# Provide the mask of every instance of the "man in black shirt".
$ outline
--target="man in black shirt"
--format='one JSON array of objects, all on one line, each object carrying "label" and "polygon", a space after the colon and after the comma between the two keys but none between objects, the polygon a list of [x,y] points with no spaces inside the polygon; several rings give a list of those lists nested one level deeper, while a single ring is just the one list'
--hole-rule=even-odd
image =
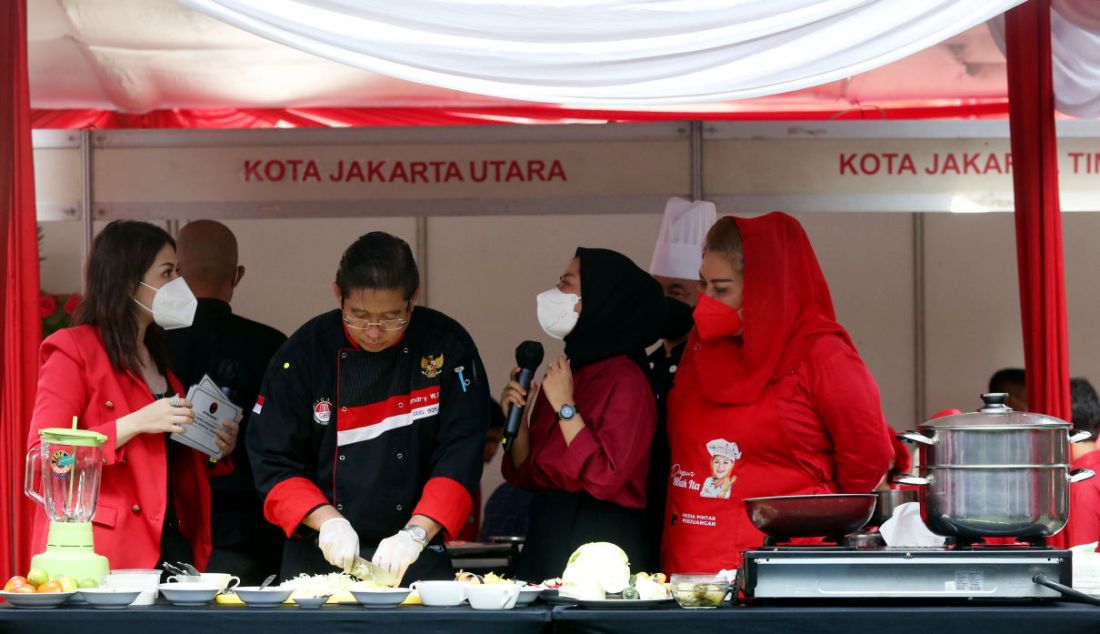
[{"label": "man in black shirt", "polygon": [[[199,382],[204,374],[209,376],[243,412],[240,433],[243,439],[268,361],[287,338],[278,330],[232,313],[229,302],[246,269],[238,264],[237,242],[232,232],[223,224],[208,219],[188,223],[181,231],[176,244],[179,270],[198,299],[199,303],[192,327],[169,331],[168,336],[173,369],[186,389]],[[254,483],[245,442],[240,442],[231,456],[235,468],[231,474],[210,479],[213,552],[208,567],[209,571],[233,573],[240,577],[242,585],[257,585],[266,576],[279,571],[283,540],[279,530],[264,519],[262,505]]]}]

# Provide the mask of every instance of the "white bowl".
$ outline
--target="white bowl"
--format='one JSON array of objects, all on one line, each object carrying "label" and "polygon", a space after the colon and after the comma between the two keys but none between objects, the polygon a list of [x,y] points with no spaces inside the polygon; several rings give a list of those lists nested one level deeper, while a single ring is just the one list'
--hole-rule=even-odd
[{"label": "white bowl", "polygon": [[95,608],[102,609],[120,609],[128,607],[138,598],[140,590],[118,590],[110,588],[86,588],[77,591],[77,595],[83,598],[85,602]]},{"label": "white bowl", "polygon": [[455,581],[416,581],[410,587],[418,592],[421,601],[425,606],[436,607],[454,607],[460,605],[465,599],[465,588],[471,584]]},{"label": "white bowl", "polygon": [[408,596],[411,592],[411,588],[393,588],[389,589],[375,589],[365,590],[351,589],[350,591],[358,603],[369,608],[390,608],[399,606]]},{"label": "white bowl", "polygon": [[219,586],[221,592],[225,592],[233,589],[240,584],[240,578],[228,573],[218,573],[204,572],[197,576],[191,575],[173,575],[166,580],[170,583],[182,583],[191,584],[200,583],[204,585],[213,584]]},{"label": "white bowl", "polygon": [[466,597],[473,609],[482,610],[507,610],[515,607],[520,593],[520,587],[513,584],[470,584],[465,590]]},{"label": "white bowl", "polygon": [[221,591],[221,584],[193,582],[195,583],[168,583],[160,584],[158,588],[161,594],[173,604],[183,606],[201,606],[210,604]]},{"label": "white bowl", "polygon": [[0,596],[6,600],[13,606],[17,608],[55,608],[67,601],[76,593],[74,592],[54,592],[32,593],[0,592]]},{"label": "white bowl", "polygon": [[328,601],[329,597],[327,596],[302,596],[300,597],[294,597],[293,601],[300,607],[304,609],[319,609]]},{"label": "white bowl", "polygon": [[520,590],[519,596],[516,603],[517,608],[531,605],[537,600],[540,594],[545,589],[540,586],[522,586]]},{"label": "white bowl", "polygon": [[103,581],[103,587],[119,590],[140,590],[141,592],[132,605],[153,605],[158,595],[161,571],[157,569],[119,569],[110,571]]},{"label": "white bowl", "polygon": [[285,589],[277,587],[270,587],[260,590],[258,586],[253,586],[249,587],[237,587],[234,591],[237,595],[245,604],[255,607],[269,607],[278,606],[289,598],[293,591],[292,589]]}]

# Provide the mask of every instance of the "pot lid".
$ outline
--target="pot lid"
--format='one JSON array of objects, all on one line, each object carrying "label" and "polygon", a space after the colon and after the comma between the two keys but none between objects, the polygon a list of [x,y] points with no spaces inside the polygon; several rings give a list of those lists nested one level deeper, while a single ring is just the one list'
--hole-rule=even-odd
[{"label": "pot lid", "polygon": [[940,429],[1017,426],[1024,427],[1062,428],[1070,429],[1071,425],[1061,419],[1039,413],[1016,411],[1005,405],[1008,395],[1004,393],[982,393],[983,408],[976,412],[963,413],[927,421],[918,426],[922,429]]}]

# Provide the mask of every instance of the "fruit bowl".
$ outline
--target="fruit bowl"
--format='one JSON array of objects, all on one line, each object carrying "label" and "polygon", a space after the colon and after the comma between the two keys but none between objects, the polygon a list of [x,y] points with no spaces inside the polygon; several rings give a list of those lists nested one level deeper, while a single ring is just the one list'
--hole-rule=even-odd
[{"label": "fruit bowl", "polygon": [[0,597],[7,601],[13,606],[17,608],[54,608],[68,601],[76,592],[72,591],[70,592],[44,592],[38,593],[0,592]]}]

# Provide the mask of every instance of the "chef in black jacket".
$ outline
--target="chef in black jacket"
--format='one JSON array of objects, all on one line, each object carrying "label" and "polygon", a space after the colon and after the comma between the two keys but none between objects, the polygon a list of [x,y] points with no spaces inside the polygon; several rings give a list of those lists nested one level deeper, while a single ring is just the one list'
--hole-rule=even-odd
[{"label": "chef in black jacket", "polygon": [[457,322],[436,310],[415,306],[419,287],[418,269],[407,242],[386,233],[372,232],[361,237],[343,254],[333,287],[339,309],[321,315],[303,325],[273,357],[253,411],[247,444],[266,516],[287,534],[281,576],[349,569],[357,555],[365,557],[407,580],[454,578],[443,544],[444,538],[457,534],[470,511],[473,492],[480,481],[489,402],[483,366],[471,337]]},{"label": "chef in black jacket", "polygon": [[[229,303],[246,270],[238,262],[237,239],[225,225],[211,220],[197,220],[184,226],[177,239],[178,270],[198,299],[198,307],[191,327],[167,331],[172,368],[186,389],[200,382],[204,374],[208,375],[244,413],[240,425],[241,438],[245,437],[249,420],[249,411],[256,400],[266,367],[275,352],[287,339],[284,334],[271,327],[234,314]],[[227,475],[210,478],[212,555],[207,570],[236,574],[244,585],[258,585],[263,578],[279,571],[283,539],[278,529],[264,520],[261,501],[254,485],[246,448],[242,441],[232,453],[233,471]]]}]

